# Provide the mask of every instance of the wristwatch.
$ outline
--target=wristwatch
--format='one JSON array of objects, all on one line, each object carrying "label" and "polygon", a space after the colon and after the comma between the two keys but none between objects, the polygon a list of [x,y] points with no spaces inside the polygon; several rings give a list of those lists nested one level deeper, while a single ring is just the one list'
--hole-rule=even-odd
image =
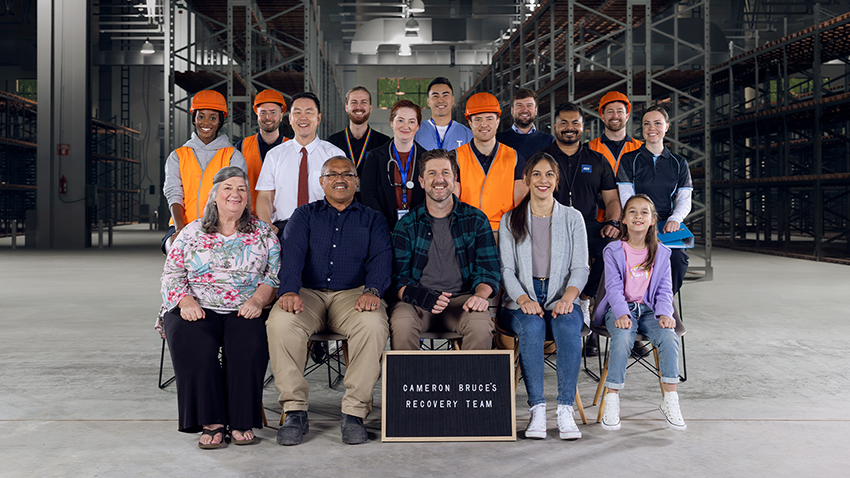
[{"label": "wristwatch", "polygon": [[380,297],[379,292],[376,288],[372,287],[364,289],[364,293],[369,293],[376,296],[376,297]]},{"label": "wristwatch", "polygon": [[612,220],[608,221],[604,224],[607,224],[618,229],[620,228],[620,222],[617,220]]}]

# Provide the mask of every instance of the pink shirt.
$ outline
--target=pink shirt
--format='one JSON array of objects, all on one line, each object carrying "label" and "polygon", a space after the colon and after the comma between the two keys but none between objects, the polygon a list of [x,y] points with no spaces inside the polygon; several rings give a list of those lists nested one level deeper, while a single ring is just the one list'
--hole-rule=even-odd
[{"label": "pink shirt", "polygon": [[643,299],[650,284],[651,269],[648,270],[642,265],[646,258],[648,253],[648,247],[641,250],[635,249],[628,245],[626,241],[621,241],[625,255],[626,269],[626,273],[624,288],[624,294],[626,302],[643,303]]}]

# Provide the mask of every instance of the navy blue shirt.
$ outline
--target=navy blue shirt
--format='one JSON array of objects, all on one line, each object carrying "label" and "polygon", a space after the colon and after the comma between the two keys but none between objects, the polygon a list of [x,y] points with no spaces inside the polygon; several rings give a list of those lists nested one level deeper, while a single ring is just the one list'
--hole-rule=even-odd
[{"label": "navy blue shirt", "polygon": [[569,156],[562,151],[556,142],[543,150],[553,156],[559,166],[560,172],[560,178],[558,190],[554,194],[555,199],[562,204],[573,207],[581,213],[585,222],[596,221],[602,191],[612,190],[616,191],[616,184],[614,174],[609,163],[602,154],[590,149],[586,143],[581,143],[575,155]]},{"label": "navy blue shirt", "polygon": [[511,128],[496,134],[497,141],[514,149],[527,160],[536,153],[545,149],[555,141],[554,136],[537,130],[527,134],[518,133]]},{"label": "navy blue shirt", "polygon": [[380,213],[362,205],[355,200],[341,212],[330,205],[325,198],[297,208],[293,213],[283,233],[281,262],[279,295],[291,292],[298,293],[302,286],[311,289],[346,290],[361,286],[377,288],[379,298],[390,285],[393,256],[390,240],[390,234],[386,220]]},{"label": "navy blue shirt", "polygon": [[685,159],[673,155],[666,146],[658,157],[648,150],[644,144],[640,149],[624,154],[621,160],[617,176],[617,184],[631,184],[634,188],[635,194],[645,194],[653,201],[660,221],[666,221],[674,209],[676,196],[680,189],[692,189],[693,187],[688,165]]}]

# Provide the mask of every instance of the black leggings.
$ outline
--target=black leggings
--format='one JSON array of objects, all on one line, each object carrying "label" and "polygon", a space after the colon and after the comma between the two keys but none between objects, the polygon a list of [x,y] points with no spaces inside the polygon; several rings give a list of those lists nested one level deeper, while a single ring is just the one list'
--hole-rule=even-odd
[{"label": "black leggings", "polygon": [[165,330],[176,378],[179,418],[178,429],[183,432],[194,433],[201,431],[203,425],[223,423],[238,431],[262,427],[262,388],[268,361],[268,351],[265,318],[247,319],[237,316],[237,312],[222,314],[204,308],[205,318],[195,321],[184,320],[180,315],[180,309],[176,308],[164,316]]}]

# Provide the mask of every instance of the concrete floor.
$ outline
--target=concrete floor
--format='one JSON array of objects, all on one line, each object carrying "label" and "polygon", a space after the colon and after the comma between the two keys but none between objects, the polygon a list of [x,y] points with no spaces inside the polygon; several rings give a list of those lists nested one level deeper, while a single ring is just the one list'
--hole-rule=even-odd
[{"label": "concrete floor", "polygon": [[[380,384],[375,388],[376,408],[367,421],[372,441],[362,446],[346,446],[340,442],[338,417],[341,392],[328,388],[323,373],[311,375],[311,427],[305,443],[297,447],[280,447],[274,442],[280,410],[273,385],[265,391],[266,414],[273,425],[256,432],[264,440],[258,445],[207,451],[196,448],[197,435],[177,433],[175,386],[161,390],[156,387],[161,341],[152,326],[159,304],[159,280],[163,259],[158,250],[160,234],[135,225],[117,229],[112,250],[50,251],[11,250],[7,237],[0,244],[0,477],[172,476],[271,477],[578,476],[600,474],[670,476],[844,476],[850,423],[850,381],[845,368],[850,327],[845,307],[850,281],[850,267],[715,249],[713,256],[715,281],[686,284],[683,289],[687,337],[688,381],[679,387],[683,412],[689,427],[684,434],[667,429],[657,408],[660,397],[657,382],[648,372],[630,369],[622,399],[622,430],[608,433],[593,423],[597,408],[590,406],[596,383],[582,373],[579,385],[591,423],[580,427],[584,437],[575,443],[558,440],[554,420],[555,372],[546,371],[551,426],[547,440],[479,443],[380,443]],[[517,395],[517,427],[520,438],[527,421],[525,388],[521,385]]]}]

